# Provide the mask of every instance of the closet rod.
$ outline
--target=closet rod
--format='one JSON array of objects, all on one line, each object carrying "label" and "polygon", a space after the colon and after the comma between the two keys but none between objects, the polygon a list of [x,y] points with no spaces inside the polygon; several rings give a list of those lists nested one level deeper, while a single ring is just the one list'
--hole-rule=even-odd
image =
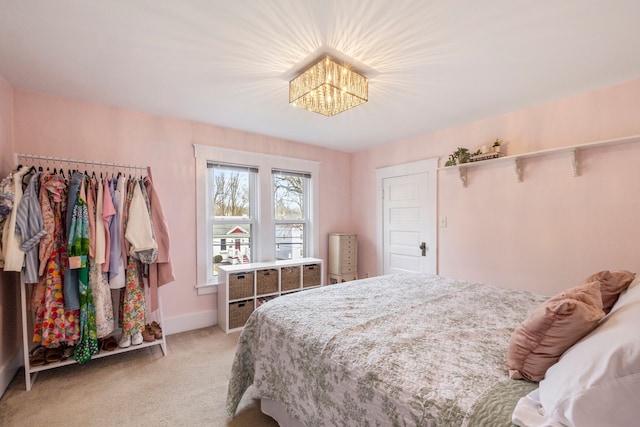
[{"label": "closet rod", "polygon": [[17,153],[16,156],[18,160],[18,164],[20,158],[27,159],[32,159],[56,162],[76,164],[80,164],[100,166],[115,168],[125,168],[146,171],[147,167],[143,166],[122,164],[106,162],[100,162],[92,161],[80,160],[58,157],[45,156],[39,155],[25,154]]}]

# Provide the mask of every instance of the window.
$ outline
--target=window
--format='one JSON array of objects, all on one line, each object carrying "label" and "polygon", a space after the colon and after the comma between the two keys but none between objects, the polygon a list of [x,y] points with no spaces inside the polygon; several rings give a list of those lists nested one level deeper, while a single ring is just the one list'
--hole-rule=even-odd
[{"label": "window", "polygon": [[276,260],[285,260],[306,257],[306,242],[305,237],[308,226],[308,204],[309,182],[311,177],[310,173],[272,170],[272,187],[275,230]]},{"label": "window", "polygon": [[[208,163],[211,211],[213,215],[210,218],[212,229],[211,241],[212,245],[213,263],[211,273],[215,278],[218,274],[218,266],[252,262],[253,257],[252,248],[252,237],[255,221],[255,193],[257,168],[216,163]],[[230,238],[235,244],[227,247],[226,242]]]},{"label": "window", "polygon": [[225,149],[203,145],[194,145],[196,161],[197,249],[197,286],[199,294],[215,292],[218,277],[217,268],[223,265],[317,256],[319,249],[317,218],[318,178],[319,162]]}]

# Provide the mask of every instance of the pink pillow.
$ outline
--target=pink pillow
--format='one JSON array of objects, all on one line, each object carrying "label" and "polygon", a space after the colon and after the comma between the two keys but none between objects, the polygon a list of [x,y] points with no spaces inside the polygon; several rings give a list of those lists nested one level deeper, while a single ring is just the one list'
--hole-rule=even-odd
[{"label": "pink pillow", "polygon": [[629,285],[634,279],[636,274],[632,272],[624,270],[620,270],[618,271],[601,271],[590,276],[583,281],[583,284],[595,281],[599,281],[601,284],[601,293],[603,305],[603,309],[605,313],[609,312],[618,299],[620,293],[627,289]]},{"label": "pink pillow", "polygon": [[567,290],[553,297],[537,307],[534,311],[513,333],[510,340],[507,356],[507,368],[512,379],[523,379],[536,382],[543,379],[548,368],[557,362],[561,355],[570,347],[596,327],[599,321],[604,315],[600,289],[601,281],[592,281]]}]

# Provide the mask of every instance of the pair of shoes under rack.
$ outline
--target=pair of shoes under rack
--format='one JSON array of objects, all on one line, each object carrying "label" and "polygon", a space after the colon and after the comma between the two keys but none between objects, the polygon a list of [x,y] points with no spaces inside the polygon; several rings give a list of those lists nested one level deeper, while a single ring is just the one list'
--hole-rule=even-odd
[{"label": "pair of shoes under rack", "polygon": [[118,341],[118,346],[122,348],[126,348],[132,345],[134,346],[142,344],[143,340],[143,337],[142,332],[137,332],[132,335],[128,334],[123,334],[119,342]]},{"label": "pair of shoes under rack", "polygon": [[151,324],[147,324],[144,329],[143,334],[144,341],[151,342],[157,339],[161,339],[163,333],[159,323],[154,320]]}]

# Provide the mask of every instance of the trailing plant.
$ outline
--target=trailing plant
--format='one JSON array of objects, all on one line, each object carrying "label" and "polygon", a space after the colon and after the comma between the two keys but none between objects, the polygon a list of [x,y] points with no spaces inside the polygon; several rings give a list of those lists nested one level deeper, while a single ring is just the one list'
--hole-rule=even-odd
[{"label": "trailing plant", "polygon": [[470,158],[472,154],[470,153],[469,149],[463,147],[459,147],[458,149],[448,156],[448,159],[444,166],[452,166],[461,164],[468,163]]}]

